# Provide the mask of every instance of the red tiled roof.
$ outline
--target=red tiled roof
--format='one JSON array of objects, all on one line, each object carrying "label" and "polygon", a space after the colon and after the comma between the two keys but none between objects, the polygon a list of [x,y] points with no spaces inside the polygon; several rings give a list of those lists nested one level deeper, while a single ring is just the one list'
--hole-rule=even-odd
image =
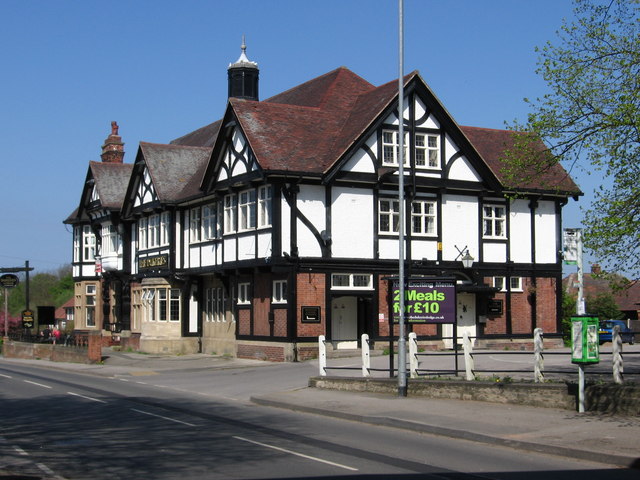
[{"label": "red tiled roof", "polygon": [[[512,131],[464,126],[460,126],[460,128],[499,180],[504,183],[505,176],[502,170],[505,166],[502,160],[505,150],[514,146],[514,137],[516,133]],[[557,189],[564,192],[577,195],[582,193],[579,188],[560,164],[555,164],[551,169],[531,180],[526,181],[518,185],[518,189],[546,190]],[[540,140],[536,146],[541,152],[547,149]]]}]

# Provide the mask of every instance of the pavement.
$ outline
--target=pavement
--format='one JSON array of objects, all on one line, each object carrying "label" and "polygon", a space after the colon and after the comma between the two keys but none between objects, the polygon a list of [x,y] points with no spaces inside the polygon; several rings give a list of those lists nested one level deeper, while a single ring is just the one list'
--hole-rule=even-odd
[{"label": "pavement", "polygon": [[[434,399],[430,398],[329,390],[301,386],[297,388],[252,396],[250,401],[259,405],[279,408],[422,433],[443,436],[529,451],[592,461],[613,466],[640,469],[640,417],[613,415],[589,412],[582,413],[566,410],[472,401]],[[134,376],[175,371],[182,371],[197,374],[198,370],[251,368],[274,365],[266,362],[198,354],[176,356],[170,355],[146,355],[135,353],[111,352],[102,364],[94,365],[0,358],[0,363],[32,363],[40,367],[70,370],[81,373],[105,376]]]}]

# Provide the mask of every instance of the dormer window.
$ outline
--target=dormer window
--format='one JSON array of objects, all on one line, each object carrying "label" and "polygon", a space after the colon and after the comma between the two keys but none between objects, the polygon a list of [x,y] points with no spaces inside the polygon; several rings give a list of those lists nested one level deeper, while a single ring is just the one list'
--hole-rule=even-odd
[{"label": "dormer window", "polygon": [[415,136],[415,162],[416,168],[420,168],[435,169],[440,168],[440,158],[439,137],[438,135],[417,133]]},{"label": "dormer window", "polygon": [[[399,132],[392,130],[384,130],[382,133],[382,164],[386,166],[399,166]],[[407,154],[408,136],[405,131],[404,145],[403,143],[404,157],[404,162],[405,166],[409,166],[409,159]]]}]

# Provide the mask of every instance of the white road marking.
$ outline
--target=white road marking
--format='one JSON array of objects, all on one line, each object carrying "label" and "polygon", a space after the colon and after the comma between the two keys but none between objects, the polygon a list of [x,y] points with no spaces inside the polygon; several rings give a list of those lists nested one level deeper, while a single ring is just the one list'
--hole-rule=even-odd
[{"label": "white road marking", "polygon": [[182,421],[168,417],[163,416],[148,412],[136,409],[131,409],[134,411],[144,414],[156,417],[170,421],[183,424],[188,426],[197,427],[197,425]]},{"label": "white road marking", "polygon": [[351,471],[358,471],[358,469],[319,458],[310,456],[286,449],[272,445],[267,444],[236,436],[233,436],[232,438],[254,444],[286,453],[304,458],[344,469]]},{"label": "white road marking", "polygon": [[28,456],[29,454],[21,448],[17,446],[13,446],[14,450],[20,455],[24,456]]},{"label": "white road marking", "polygon": [[46,385],[35,382],[27,380],[24,380],[25,383],[27,383],[31,384],[45,388],[51,389],[53,387]]},{"label": "white road marking", "polygon": [[14,377],[8,375],[2,374],[0,374],[0,377],[8,378],[10,379]]},{"label": "white road marking", "polygon": [[99,399],[87,396],[82,395],[77,393],[71,392],[67,392],[67,394],[75,396],[89,400],[96,402],[102,403],[106,404],[108,402]]}]

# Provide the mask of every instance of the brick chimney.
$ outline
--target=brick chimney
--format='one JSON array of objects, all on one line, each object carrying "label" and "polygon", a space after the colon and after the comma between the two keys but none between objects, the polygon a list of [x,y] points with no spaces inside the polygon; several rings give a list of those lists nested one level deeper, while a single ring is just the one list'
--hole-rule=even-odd
[{"label": "brick chimney", "polygon": [[591,265],[591,273],[595,275],[598,275],[602,273],[601,268],[599,264],[594,263],[594,264]]},{"label": "brick chimney", "polygon": [[118,134],[118,130],[119,128],[116,121],[111,121],[111,133],[107,138],[104,143],[101,156],[102,162],[109,163],[123,163],[124,153],[124,144],[121,140],[121,138]]}]

